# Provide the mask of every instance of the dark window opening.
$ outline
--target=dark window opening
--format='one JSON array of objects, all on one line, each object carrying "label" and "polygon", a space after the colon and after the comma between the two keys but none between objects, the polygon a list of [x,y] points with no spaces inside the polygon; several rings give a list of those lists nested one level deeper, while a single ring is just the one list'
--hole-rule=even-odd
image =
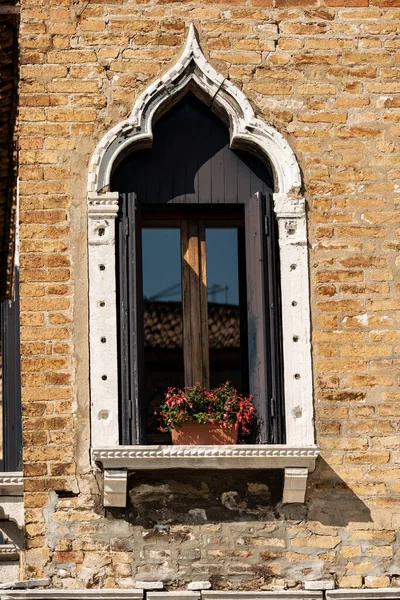
[{"label": "dark window opening", "polygon": [[113,176],[112,189],[120,192],[120,210],[116,239],[119,336],[119,370],[121,429],[122,443],[168,443],[168,437],[163,438],[147,425],[151,403],[163,396],[169,386],[180,387],[198,381],[210,389],[230,380],[241,393],[253,395],[257,413],[257,423],[248,441],[262,443],[285,443],[283,399],[279,269],[277,226],[272,204],[272,178],[269,169],[250,154],[230,150],[227,129],[212,112],[192,96],[188,96],[158,121],[154,128],[153,149],[131,153],[118,165]]}]

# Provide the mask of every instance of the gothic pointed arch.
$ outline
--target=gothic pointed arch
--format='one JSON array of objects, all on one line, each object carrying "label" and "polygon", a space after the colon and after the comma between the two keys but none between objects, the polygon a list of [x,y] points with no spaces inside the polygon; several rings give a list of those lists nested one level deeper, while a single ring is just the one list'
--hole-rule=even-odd
[{"label": "gothic pointed arch", "polygon": [[185,48],[179,60],[161,77],[152,83],[137,100],[129,117],[106,133],[98,145],[92,158],[89,175],[89,190],[94,193],[108,190],[113,170],[127,151],[151,146],[153,137],[153,126],[158,117],[190,90],[202,100],[225,121],[229,129],[231,147],[244,149],[262,155],[270,161],[273,169],[275,181],[275,193],[298,195],[301,185],[300,171],[295,155],[284,137],[274,128],[256,117],[250,103],[242,92],[213,68],[207,60],[199,45],[195,28],[191,23]]}]

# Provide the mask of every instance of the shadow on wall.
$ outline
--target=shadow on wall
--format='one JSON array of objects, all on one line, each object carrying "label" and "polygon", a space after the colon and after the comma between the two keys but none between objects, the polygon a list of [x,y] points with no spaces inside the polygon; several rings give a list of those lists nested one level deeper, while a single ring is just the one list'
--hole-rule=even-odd
[{"label": "shadow on wall", "polygon": [[175,524],[197,525],[213,523],[257,521],[261,522],[303,520],[317,521],[325,525],[342,527],[351,522],[370,522],[371,518],[369,509],[350,489],[326,463],[320,458],[315,472],[312,476],[308,491],[306,504],[282,505],[283,477],[283,470],[253,470],[249,471],[235,470],[218,471],[210,470],[178,470],[139,472],[130,476],[128,484],[129,494],[129,502],[125,512],[115,508],[110,511],[115,518],[122,518],[134,525],[149,529],[156,529]]},{"label": "shadow on wall", "polygon": [[340,527],[348,525],[351,522],[371,522],[372,520],[369,508],[364,503],[348,486],[337,474],[325,460],[319,457],[317,463],[316,469],[309,477],[307,496],[307,520],[318,521],[323,524]]}]

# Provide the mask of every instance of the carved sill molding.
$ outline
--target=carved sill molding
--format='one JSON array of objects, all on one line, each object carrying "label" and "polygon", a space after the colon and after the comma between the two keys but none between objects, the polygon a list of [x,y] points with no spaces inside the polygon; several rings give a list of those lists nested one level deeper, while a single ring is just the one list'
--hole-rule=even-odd
[{"label": "carved sill molding", "polygon": [[0,496],[23,496],[23,476],[22,472],[4,472],[0,474]]},{"label": "carved sill molding", "polygon": [[8,543],[6,544],[0,544],[0,563],[11,561],[15,561],[19,560],[19,551],[17,547],[12,543]]},{"label": "carved sill molding", "polygon": [[23,526],[24,515],[23,504],[23,476],[22,472],[2,472],[0,475],[0,521],[12,521],[21,529]]},{"label": "carved sill molding", "polygon": [[282,445],[237,445],[214,446],[121,446],[113,448],[92,448],[92,459],[104,467],[104,506],[126,506],[127,483],[128,470],[151,470],[185,468],[190,469],[284,469],[285,473],[282,503],[304,502],[308,475],[314,469],[319,450],[317,446],[297,447]]}]

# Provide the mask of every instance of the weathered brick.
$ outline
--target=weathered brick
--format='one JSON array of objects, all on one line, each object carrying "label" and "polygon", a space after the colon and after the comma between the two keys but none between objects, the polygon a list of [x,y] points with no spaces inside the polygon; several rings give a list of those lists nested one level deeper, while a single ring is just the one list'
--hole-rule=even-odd
[{"label": "weathered brick", "polygon": [[[205,572],[237,589],[298,588],[305,579],[338,577],[338,587],[388,587],[387,565],[396,563],[392,525],[400,513],[398,406],[400,335],[398,329],[400,247],[398,218],[400,71],[398,67],[400,7],[397,0],[275,0],[209,0],[205,3],[99,1],[80,8],[70,0],[38,2],[22,0],[21,20],[20,143],[20,200],[21,336],[27,533],[24,578],[52,575],[56,588],[133,587],[136,579],[155,571],[179,573],[182,586],[194,579],[194,567],[181,557],[190,557]],[[260,520],[256,509],[246,522],[246,503],[265,492],[259,481],[245,484],[244,501],[239,493],[240,518],[192,524],[189,515],[165,532],[149,529],[143,501],[139,513],[146,523],[129,522],[115,509],[115,524],[104,518],[89,465],[87,320],[85,256],[86,184],[89,159],[103,134],[129,115],[138,96],[180,56],[189,22],[195,21],[201,45],[212,65],[248,96],[258,117],[277,128],[292,147],[301,166],[308,221],[316,435],[324,457],[309,479],[307,513],[300,507],[274,507],[278,518]],[[186,497],[196,494],[187,515],[205,502],[204,481],[192,487],[185,481]],[[163,479],[155,495],[167,485]]]}]

